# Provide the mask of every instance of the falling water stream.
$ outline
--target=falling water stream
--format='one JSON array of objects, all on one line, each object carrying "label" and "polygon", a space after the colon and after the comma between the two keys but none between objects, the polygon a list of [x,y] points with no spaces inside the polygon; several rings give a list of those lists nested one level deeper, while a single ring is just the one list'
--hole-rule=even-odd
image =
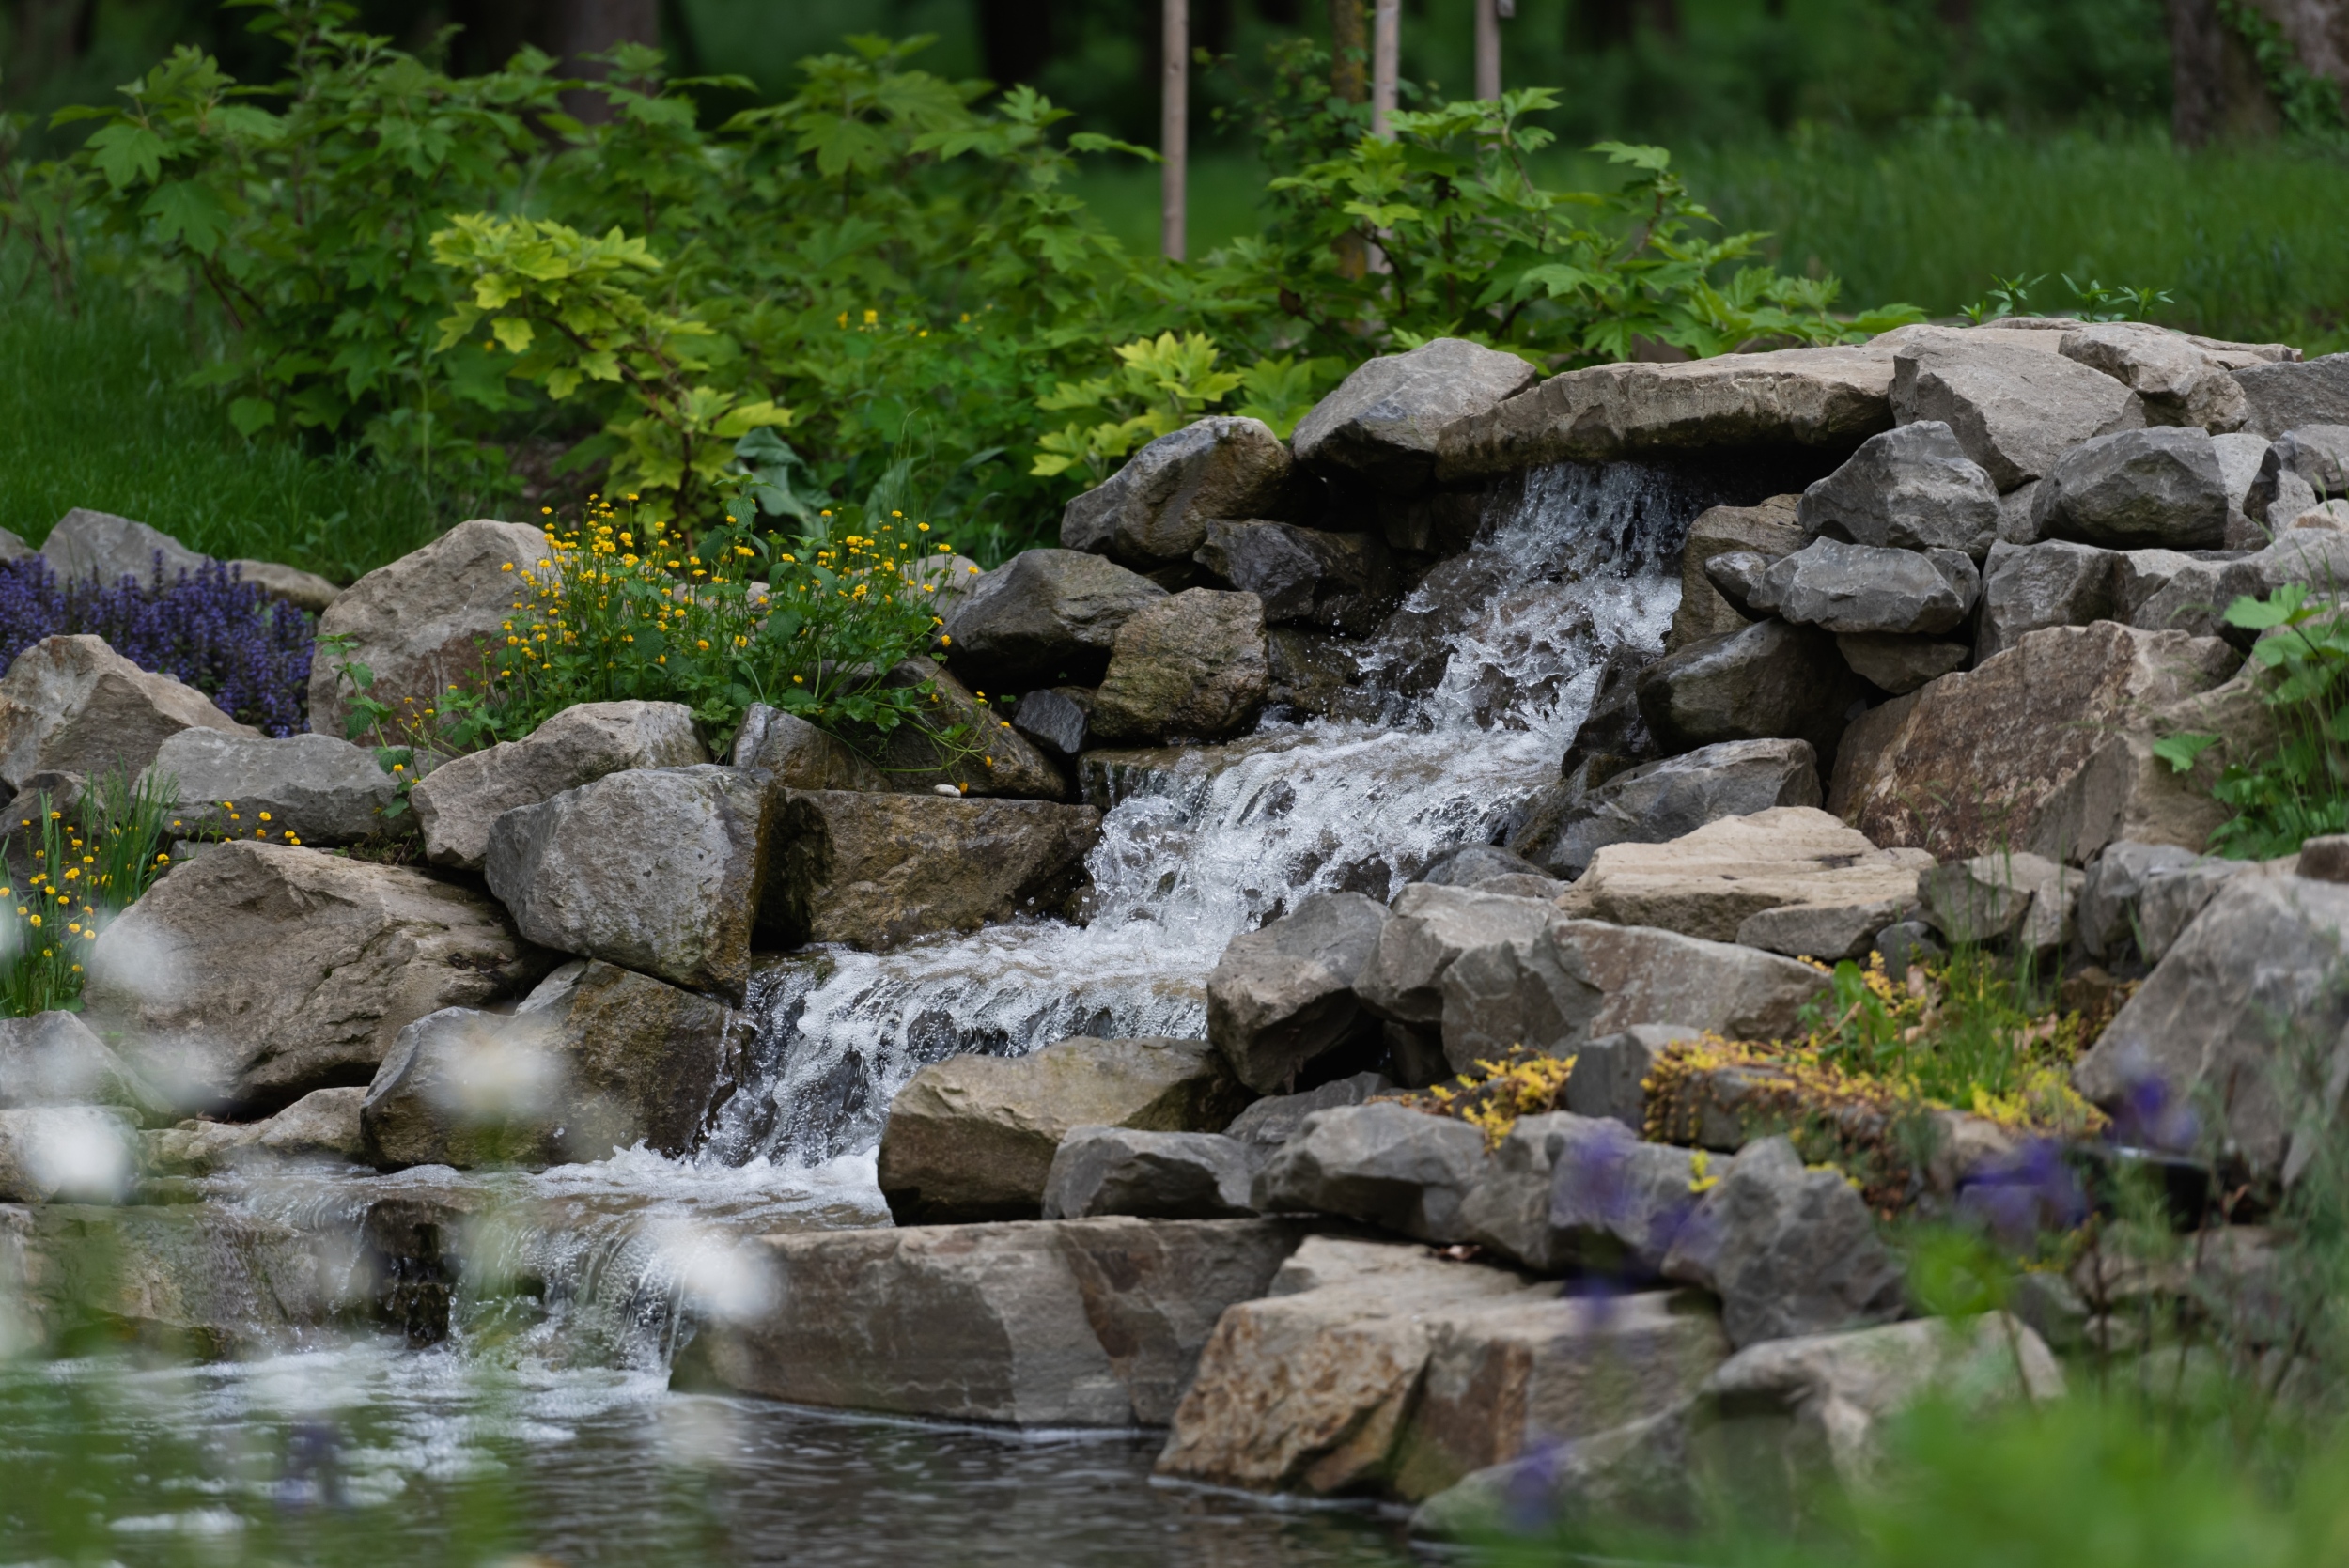
[{"label": "falling water stream", "polygon": [[[386,1197],[412,1196],[477,1215],[449,1340],[421,1352],[366,1339],[238,1363],[144,1374],[133,1410],[80,1415],[89,1441],[125,1465],[169,1469],[164,1450],[212,1448],[176,1496],[105,1523],[121,1561],[176,1560],[141,1545],[258,1529],[295,1501],[412,1499],[413,1550],[387,1539],[383,1560],[434,1560],[459,1479],[506,1473],[521,1538],[557,1560],[655,1560],[687,1529],[711,1531],[708,1560],[1337,1563],[1402,1561],[1392,1523],[1167,1492],[1145,1484],[1155,1443],[1128,1436],[985,1433],[850,1420],[665,1389],[679,1312],[757,1312],[759,1281],[739,1264],[743,1237],[778,1230],[885,1224],[871,1156],[890,1097],[923,1064],[966,1051],[1018,1055],[1073,1034],[1200,1036],[1205,1031],[1204,979],[1228,941],[1316,892],[1347,889],[1387,899],[1449,846],[1486,840],[1525,794],[1552,779],[1613,652],[1657,650],[1678,601],[1677,560],[1688,520],[1709,497],[1693,483],[1631,465],[1539,470],[1494,498],[1473,548],[1436,567],[1362,659],[1377,718],[1264,723],[1252,737],[1114,768],[1084,921],[1012,924],[879,955],[826,950],[774,960],[754,981],[752,1061],[700,1152],[677,1160],[637,1150],[530,1175],[300,1171],[214,1179],[211,1201],[323,1232]],[[0,1387],[0,1426],[41,1452],[42,1412]],[[305,1442],[332,1450],[331,1472],[294,1463]],[[512,1279],[534,1281],[521,1308],[496,1289]]]}]

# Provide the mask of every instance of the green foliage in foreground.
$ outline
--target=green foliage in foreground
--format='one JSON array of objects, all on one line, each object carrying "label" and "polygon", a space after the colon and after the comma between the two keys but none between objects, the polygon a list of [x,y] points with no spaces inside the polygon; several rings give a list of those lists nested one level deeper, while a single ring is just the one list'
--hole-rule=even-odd
[{"label": "green foliage in foreground", "polygon": [[0,886],[0,1015],[21,1017],[59,1008],[78,1010],[86,957],[103,926],[144,893],[169,862],[162,848],[177,800],[169,781],[143,780],[134,785],[118,770],[93,782],[71,815],[49,810],[27,846],[31,862],[21,872],[4,866],[8,885]]}]

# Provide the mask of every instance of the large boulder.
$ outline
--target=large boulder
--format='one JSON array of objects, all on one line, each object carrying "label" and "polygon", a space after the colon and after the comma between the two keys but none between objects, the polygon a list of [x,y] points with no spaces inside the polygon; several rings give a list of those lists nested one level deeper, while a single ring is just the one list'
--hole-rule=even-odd
[{"label": "large boulder", "polygon": [[2241,659],[2222,642],[2101,623],[2037,629],[1968,673],[1953,674],[1866,714],[1845,733],[1828,807],[1878,844],[1921,846],[1939,859],[1958,859],[2007,845],[2061,859],[2083,858],[2099,844],[2042,844],[2043,826],[2060,834],[2064,819],[2050,808],[2110,733],[2148,708],[2215,688],[2233,673]]},{"label": "large boulder", "polygon": [[2033,525],[2040,538],[2064,538],[2108,548],[2216,549],[2225,542],[2228,505],[2226,482],[2211,437],[2198,428],[2164,427],[2123,431],[2091,440],[2061,455],[2048,469],[2033,498]]},{"label": "large boulder", "polygon": [[[2349,1017],[2349,997],[2338,984],[2341,944],[2349,924],[2349,885],[2292,876],[2230,876],[2164,954],[2142,987],[2122,1008],[2075,1071],[2074,1083],[2083,1094],[2123,1114],[2132,1135],[2159,1141],[2164,1127],[2189,1125],[2197,1111],[2217,1116],[2226,1150],[2262,1179],[2291,1173],[2313,1153],[2307,1115],[2328,1116],[2338,1110],[2341,1073],[2329,1058]],[[2295,1041],[2323,1048],[2307,1061],[2295,1053]]]},{"label": "large boulder", "polygon": [[1930,869],[1918,877],[1916,892],[1928,923],[1952,943],[1978,947],[2009,941],[2026,954],[2060,954],[2075,934],[2075,914],[2081,886],[2081,874],[2028,851],[2001,851],[1975,856]]},{"label": "large boulder", "polygon": [[[869,761],[841,739],[807,721],[761,703],[745,709],[728,759],[733,767],[761,768],[771,774],[777,786],[792,790],[882,791],[892,787],[891,782]],[[634,766],[677,766],[708,759],[689,756]]]},{"label": "large boulder", "polygon": [[1154,1131],[1217,1131],[1228,1125],[1250,1097],[1207,1042],[1166,1039],[1102,1040],[1077,1036],[1019,1058],[959,1056],[924,1067],[895,1094],[880,1141],[878,1170],[879,1187],[899,1224],[1037,1218],[1055,1154],[1066,1134],[1081,1126]]},{"label": "large boulder", "polygon": [[553,715],[526,737],[448,760],[426,774],[412,789],[411,798],[429,860],[467,870],[480,870],[486,862],[492,825],[505,811],[539,802],[614,772],[631,768],[685,768],[710,760],[697,736],[690,708],[677,703],[623,701],[576,705]]},{"label": "large boulder", "polygon": [[1898,918],[1916,901],[1918,873],[1934,865],[1932,857],[1915,849],[1883,849],[1833,816],[1814,808],[1778,808],[1716,821],[1666,844],[1619,844],[1603,848],[1559,905],[1569,914],[1636,926],[1651,926],[1722,942],[1744,940],[1743,928],[1756,914],[1791,908],[1844,913],[1841,941],[1827,951],[1809,950],[1796,955],[1833,960],[1866,952],[1875,932]]},{"label": "large boulder", "polygon": [[1675,1043],[1698,1037],[1699,1032],[1686,1026],[1650,1024],[1595,1037],[1579,1047],[1563,1101],[1566,1110],[1582,1118],[1608,1118],[1637,1134],[1647,1126],[1647,1095],[1656,1064]]},{"label": "large boulder", "polygon": [[1797,551],[1810,540],[1799,521],[1796,497],[1779,495],[1750,507],[1715,506],[1700,514],[1692,524],[1681,558],[1681,598],[1664,645],[1668,654],[1692,643],[1739,630],[1750,620],[1716,589],[1703,570],[1706,561],[1728,552],[1754,553],[1771,561]]},{"label": "large boulder", "polygon": [[1064,513],[1059,536],[1064,548],[1108,555],[1123,564],[1145,568],[1189,560],[1205,541],[1207,522],[1212,519],[1277,518],[1287,514],[1295,486],[1291,454],[1268,426],[1249,417],[1209,416],[1145,444],[1103,484],[1070,500]]},{"label": "large boulder", "polygon": [[230,838],[279,838],[290,843],[327,846],[357,842],[381,829],[397,794],[397,782],[369,750],[320,733],[271,738],[210,728],[184,730],[163,742],[147,772],[149,781],[172,781],[183,831],[193,838],[200,830]]},{"label": "large boulder", "polygon": [[1443,1016],[1442,977],[1451,964],[1469,949],[1534,936],[1546,930],[1555,909],[1549,901],[1417,882],[1398,893],[1392,906],[1392,918],[1380,930],[1370,960],[1353,982],[1359,1001],[1380,1017],[1407,1025],[1439,1025]]},{"label": "large boulder", "polygon": [[1538,1273],[1561,1273],[1579,1268],[1618,1281],[1654,1280],[1676,1235],[1709,1184],[1730,1167],[1697,1151],[1641,1141],[1616,1120],[1559,1112],[1519,1118],[1496,1148],[1461,1210],[1469,1239]]},{"label": "large boulder", "polygon": [[1253,1214],[1250,1194],[1254,1169],[1246,1147],[1235,1139],[1214,1133],[1153,1131],[1108,1127],[1078,1127],[1063,1139],[1048,1172],[1041,1214],[1048,1220],[1107,1215],[1127,1215],[1163,1219],[1223,1219]]},{"label": "large boulder", "polygon": [[1267,692],[1268,678],[1263,603],[1253,593],[1191,589],[1150,604],[1131,616],[1117,632],[1106,675],[1095,696],[1091,732],[1101,740],[1214,739],[1237,732],[1253,718]]},{"label": "large boulder", "polygon": [[1252,1170],[1258,1169],[1300,1129],[1305,1119],[1316,1111],[1361,1104],[1377,1096],[1392,1093],[1396,1086],[1379,1072],[1365,1071],[1292,1094],[1271,1095],[1251,1102],[1223,1130],[1223,1136],[1239,1144]]},{"label": "large boulder", "polygon": [[1307,468],[1358,481],[1383,493],[1407,492],[1423,487],[1434,471],[1439,431],[1455,420],[1486,412],[1538,381],[1541,373],[1521,358],[1458,338],[1439,337],[1404,353],[1373,357],[1354,369],[1297,425],[1292,439],[1297,459]]},{"label": "large boulder", "polygon": [[1064,913],[1085,884],[1084,862],[1098,836],[1100,814],[1091,807],[1037,801],[837,791],[794,791],[784,802],[760,937],[786,946],[835,941],[867,949],[887,949],[922,935]]},{"label": "large boulder", "polygon": [[92,950],[84,1001],[94,1025],[127,1036],[132,1060],[177,1097],[263,1110],[285,1106],[314,1089],[366,1083],[407,1024],[443,1007],[482,1005],[512,994],[544,972],[549,958],[521,939],[503,909],[489,898],[411,869],[369,863],[304,848],[244,842],[218,845],[173,870],[102,933]]},{"label": "large boulder", "polygon": [[231,719],[200,691],[167,675],[142,670],[94,635],[47,637],[18,655],[0,682],[0,781],[18,791],[39,772],[69,772],[94,779],[117,768],[132,777],[148,766],[166,739],[192,728],[256,737],[258,732]]},{"label": "large boulder", "polygon": [[1376,1103],[1315,1111],[1258,1173],[1253,1190],[1254,1205],[1263,1212],[1317,1212],[1363,1221],[1423,1241],[1450,1244],[1465,1238],[1460,1207],[1480,1175],[1485,1157],[1485,1133],[1465,1121],[1427,1113],[1398,1103]]},{"label": "large boulder", "polygon": [[2186,335],[2149,323],[2118,321],[2085,324],[2063,334],[2059,352],[2126,384],[2143,402],[2149,426],[2195,427],[2215,435],[2239,429],[2248,414],[2248,401],[2220,355],[2203,349]]},{"label": "large boulder", "polygon": [[1242,1083],[1261,1094],[1285,1093],[1315,1061],[1360,1033],[1365,1021],[1354,991],[1354,984],[1375,953],[1389,914],[1381,905],[1357,893],[1312,894],[1283,918],[1233,939],[1207,980],[1208,1035]]},{"label": "large boulder", "polygon": [[1934,420],[1949,426],[1966,455],[1982,467],[2003,493],[2046,474],[2063,452],[2093,437],[2144,426],[2143,405],[2125,384],[2076,362],[2036,349],[1998,341],[1999,334],[1986,334],[1961,349],[1926,344],[1895,350],[1891,404],[1900,425]]},{"label": "large boulder", "polygon": [[97,1036],[76,1013],[53,1010],[27,1017],[0,1018],[0,1109],[14,1110],[79,1105],[118,1107],[149,1123],[170,1119],[174,1104]]},{"label": "large boulder", "polygon": [[674,1157],[695,1148],[717,1093],[738,1071],[749,1024],[722,1002],[603,962],[573,963],[555,971],[511,1016],[448,1007],[403,1028],[367,1089],[359,1112],[366,1158],[386,1169],[422,1164],[539,1166],[600,1159],[638,1144]]},{"label": "large boulder", "polygon": [[63,1106],[0,1110],[0,1204],[118,1203],[128,1197],[136,1172],[139,1151],[133,1117],[116,1107]]},{"label": "large boulder", "polygon": [[2195,853],[2180,846],[2123,841],[2108,844],[2087,866],[2076,916],[2081,944],[2092,957],[2103,962],[2116,962],[2138,951],[2143,896],[2149,882],[2194,862]]},{"label": "large boulder", "polygon": [[2051,541],[2018,545],[2001,542],[1993,546],[1983,566],[1976,654],[1980,661],[2014,646],[2026,633],[2052,626],[2082,626],[2103,619],[2125,619],[2116,614],[2116,574],[2121,553],[2074,542]]},{"label": "large boulder", "polygon": [[769,776],[756,770],[699,765],[618,771],[498,816],[491,829],[485,866],[486,879],[528,939],[554,951],[607,960],[678,986],[739,999],[747,983],[752,931],[766,879],[770,836],[778,802]]},{"label": "large boulder", "polygon": [[2135,625],[2156,630],[2181,630],[2199,636],[2222,636],[2247,648],[2256,634],[2253,629],[2230,626],[2224,619],[2225,609],[2238,597],[2264,597],[2290,582],[2320,584],[2349,581],[2349,534],[2329,529],[2287,528],[2263,548],[2248,555],[2187,560],[2168,573],[2157,588],[2143,598],[2130,618]]},{"label": "large boulder", "polygon": [[127,576],[146,587],[160,567],[163,583],[169,584],[183,574],[193,574],[208,564],[210,558],[182,545],[179,540],[144,522],[75,506],[54,525],[39,551],[57,578],[65,582],[94,581],[110,587]]},{"label": "large boulder", "polygon": [[1236,1304],[1259,1298],[1301,1238],[1297,1226],[1281,1220],[1158,1220],[1098,1217],[1045,1223],[939,1226],[771,1234],[755,1239],[744,1265],[768,1304],[703,1325],[680,1355],[674,1380],[681,1387],[714,1388],[811,1406],[958,1421],[1049,1428],[1163,1426],[1172,1417],[1217,1323]]},{"label": "large boulder", "polygon": [[315,573],[283,564],[242,558],[226,563],[236,580],[254,584],[269,598],[282,600],[314,615],[320,614],[339,598],[343,589],[329,580]]},{"label": "large boulder", "polygon": [[1569,371],[1446,427],[1438,441],[1438,478],[1473,480],[1561,461],[1594,463],[1659,458],[1699,450],[1791,445],[1845,450],[1891,426],[1892,361],[1884,349],[1864,346],[1723,355],[1676,364],[1622,363]]},{"label": "large boulder", "polygon": [[2280,362],[2251,365],[2232,371],[2246,397],[2247,411],[2243,428],[2272,439],[2298,427],[2322,424],[2349,425],[2349,354],[2332,354],[2304,363]]},{"label": "large boulder", "polygon": [[1098,554],[1078,550],[1024,551],[977,581],[958,602],[943,626],[952,666],[982,690],[1017,691],[1055,684],[1093,685],[1102,677],[1116,632],[1137,611],[1167,595],[1160,585]]},{"label": "large boulder", "polygon": [[142,1135],[145,1168],[154,1174],[202,1176],[229,1169],[262,1166],[288,1159],[323,1160],[356,1165],[366,1158],[361,1115],[366,1090],[353,1086],[316,1090],[273,1115],[256,1122],[233,1123],[190,1120],[173,1127]]},{"label": "large boulder", "polygon": [[1871,437],[1840,469],[1806,489],[1797,512],[1800,525],[1808,536],[1828,536],[1862,545],[1917,551],[1950,548],[1979,558],[1996,534],[1999,519],[1998,491],[1987,472],[1967,456],[1948,424],[1922,420]]},{"label": "large boulder", "polygon": [[1758,739],[1718,743],[1658,761],[1638,765],[1586,791],[1557,784],[1543,792],[1510,837],[1509,846],[1552,875],[1570,879],[1581,875],[1600,847],[1615,843],[1658,843],[1683,836],[1708,822],[1780,807],[1818,806],[1823,799],[1815,752],[1803,740]]},{"label": "large boulder", "polygon": [[1213,521],[1196,560],[1217,577],[1261,598],[1267,623],[1321,628],[1359,637],[1374,632],[1397,605],[1404,584],[1382,540],[1374,534],[1334,532],[1262,520]]},{"label": "large boulder", "polygon": [[1837,635],[1836,646],[1852,671],[1872,685],[1894,695],[1917,690],[1944,675],[1964,667],[1974,656],[1974,648],[1966,642],[1892,633],[1845,633]]},{"label": "large boulder", "polygon": [[1770,566],[1750,605],[1778,614],[1792,625],[1819,627],[1836,633],[1937,633],[1960,626],[1971,610],[1978,588],[1978,574],[1964,551],[1937,548],[1928,551],[1852,544],[1823,538]]},{"label": "large boulder", "polygon": [[367,696],[390,704],[395,714],[420,714],[454,685],[479,685],[489,666],[485,649],[503,641],[505,624],[532,591],[527,574],[551,570],[551,548],[541,529],[526,524],[477,520],[460,524],[417,551],[366,575],[343,593],[319,620],[319,636],[350,639],[344,656],[314,660],[307,705],[313,730],[334,736],[344,732],[352,696],[336,666],[345,661],[365,665],[374,676]]},{"label": "large boulder", "polygon": [[1844,713],[1862,691],[1828,634],[1772,618],[1727,635],[1690,644],[1651,664],[1638,676],[1638,706],[1657,739],[1667,752],[1684,752],[1732,740],[1801,738],[1822,755],[1831,755],[1844,724]]},{"label": "large boulder", "polygon": [[1743,1148],[1729,1174],[1707,1193],[1680,1230],[1662,1267],[1666,1276],[1710,1289],[1722,1298],[1724,1328],[1739,1349],[1761,1342],[1856,1327],[1898,1317],[1906,1302],[1901,1263],[1876,1235],[1874,1218],[1855,1187],[1837,1169],[1808,1170],[1786,1138],[1769,1138]]}]

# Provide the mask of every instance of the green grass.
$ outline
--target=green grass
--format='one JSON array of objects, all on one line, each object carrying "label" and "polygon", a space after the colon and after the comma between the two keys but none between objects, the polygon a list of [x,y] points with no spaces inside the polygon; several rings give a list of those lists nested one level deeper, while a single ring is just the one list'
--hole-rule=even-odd
[{"label": "green grass", "polygon": [[246,442],[235,434],[217,397],[178,385],[199,362],[181,311],[166,303],[141,305],[94,287],[86,292],[78,318],[61,314],[33,294],[11,300],[0,315],[0,524],[37,546],[67,510],[80,505],[144,520],[210,554],[285,561],[346,581],[422,544],[444,521],[417,480],[342,454],[316,455],[286,441]]}]

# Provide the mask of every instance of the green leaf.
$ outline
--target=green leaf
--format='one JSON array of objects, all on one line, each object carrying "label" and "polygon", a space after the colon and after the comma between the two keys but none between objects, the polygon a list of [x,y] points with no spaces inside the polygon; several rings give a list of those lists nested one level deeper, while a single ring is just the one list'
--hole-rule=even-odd
[{"label": "green leaf", "polygon": [[2151,748],[2155,756],[2170,764],[2174,772],[2183,773],[2190,770],[2205,751],[2220,742],[2221,737],[2211,734],[2183,733],[2159,738]]},{"label": "green leaf", "polygon": [[231,423],[241,435],[248,439],[275,424],[278,412],[274,405],[265,400],[249,397],[238,397],[230,403],[228,411]]},{"label": "green leaf", "polygon": [[154,132],[134,122],[123,121],[101,128],[89,137],[85,148],[112,189],[119,191],[134,183],[158,179],[166,145]]}]

